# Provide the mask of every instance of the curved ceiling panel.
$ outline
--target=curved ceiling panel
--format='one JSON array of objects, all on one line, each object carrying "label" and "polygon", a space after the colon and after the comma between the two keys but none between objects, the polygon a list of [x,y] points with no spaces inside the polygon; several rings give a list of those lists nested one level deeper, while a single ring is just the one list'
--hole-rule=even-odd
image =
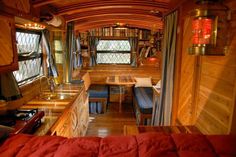
[{"label": "curved ceiling panel", "polygon": [[169,10],[169,4],[170,0],[108,0],[71,0],[67,1],[63,0],[33,0],[32,3],[35,8],[41,9],[41,13],[47,9],[50,8],[48,11],[56,15],[60,15],[60,16],[64,17],[67,22],[74,21],[76,25],[75,28],[79,30],[83,30],[105,26],[109,25],[113,25],[116,23],[124,23],[132,27],[136,27],[150,29],[162,29],[163,25],[161,16]]}]

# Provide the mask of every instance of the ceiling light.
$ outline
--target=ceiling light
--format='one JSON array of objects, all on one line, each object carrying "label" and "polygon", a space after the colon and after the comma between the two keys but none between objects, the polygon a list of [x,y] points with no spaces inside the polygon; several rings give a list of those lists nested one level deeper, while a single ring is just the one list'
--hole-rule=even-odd
[{"label": "ceiling light", "polygon": [[40,30],[42,30],[46,28],[44,25],[36,23],[27,23],[23,25],[25,26],[24,27],[27,29]]}]

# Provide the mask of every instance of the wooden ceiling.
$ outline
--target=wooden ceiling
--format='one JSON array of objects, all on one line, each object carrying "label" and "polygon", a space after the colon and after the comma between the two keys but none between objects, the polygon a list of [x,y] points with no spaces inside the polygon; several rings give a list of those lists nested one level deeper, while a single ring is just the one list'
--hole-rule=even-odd
[{"label": "wooden ceiling", "polygon": [[75,22],[75,29],[82,31],[94,28],[100,27],[111,26],[117,23],[123,23],[131,27],[145,28],[153,30],[162,29],[163,27],[162,15],[169,11],[169,4],[171,0],[32,0],[31,2],[35,10],[40,10],[40,14],[42,15],[48,12],[61,16],[68,22],[73,21]]}]

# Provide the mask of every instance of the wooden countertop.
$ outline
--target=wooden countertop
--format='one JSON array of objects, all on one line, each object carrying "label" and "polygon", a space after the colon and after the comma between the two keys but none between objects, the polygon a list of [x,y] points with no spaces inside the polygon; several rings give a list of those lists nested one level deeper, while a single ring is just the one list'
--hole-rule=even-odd
[{"label": "wooden countertop", "polygon": [[[40,95],[34,98],[30,101],[23,105],[20,109],[31,109],[36,108],[40,111],[44,111],[45,115],[42,120],[42,124],[37,130],[35,133],[37,135],[43,135],[47,134],[51,127],[55,124],[62,113],[75,101],[77,97],[82,91],[83,86],[82,85],[74,84],[63,84],[55,88],[55,93],[58,97],[48,100],[50,99],[45,99],[45,97],[40,96]],[[43,91],[43,94],[48,93],[50,92],[48,91]]]}]

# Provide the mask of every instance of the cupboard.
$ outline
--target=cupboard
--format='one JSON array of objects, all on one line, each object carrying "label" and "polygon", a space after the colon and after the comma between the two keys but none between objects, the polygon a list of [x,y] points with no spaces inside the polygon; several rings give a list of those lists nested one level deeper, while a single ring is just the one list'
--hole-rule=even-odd
[{"label": "cupboard", "polygon": [[0,56],[0,73],[3,72],[13,71],[18,69],[18,59],[16,45],[15,30],[15,26],[14,17],[9,15],[1,14],[0,15]]}]

